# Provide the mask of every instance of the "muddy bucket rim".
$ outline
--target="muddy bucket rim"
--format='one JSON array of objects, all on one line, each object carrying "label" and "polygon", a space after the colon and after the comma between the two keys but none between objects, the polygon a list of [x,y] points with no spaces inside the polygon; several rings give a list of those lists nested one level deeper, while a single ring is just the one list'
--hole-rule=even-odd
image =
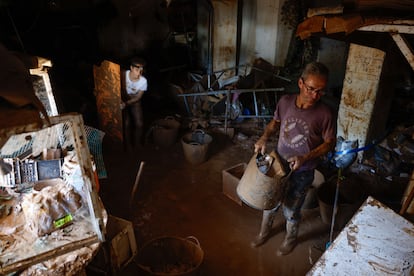
[{"label": "muddy bucket rim", "polygon": [[196,143],[199,145],[207,145],[211,143],[213,139],[212,135],[208,134],[209,133],[204,133],[204,136],[203,143],[198,142],[200,141],[194,141],[196,140],[192,138],[193,134],[193,132],[191,132],[183,135],[181,139],[183,143],[189,144]]},{"label": "muddy bucket rim", "polygon": [[162,119],[155,120],[153,123],[154,128],[169,129],[176,129],[180,128],[180,122],[178,122],[175,118],[171,116],[168,116]]},{"label": "muddy bucket rim", "polygon": [[[202,248],[198,239],[194,236],[188,236],[184,238],[177,236],[159,236],[161,237],[154,238],[144,243],[143,247],[138,251],[137,258],[137,263],[138,267],[147,273],[151,275],[162,276],[171,276],[190,275],[198,271],[200,267],[204,260],[204,252]],[[187,244],[191,244],[192,247],[196,248],[198,257],[199,257],[197,261],[194,266],[186,271],[176,272],[166,273],[168,272],[156,272],[152,271],[150,265],[146,266],[140,263],[140,258],[146,248],[150,248],[150,246],[156,242],[163,240],[173,240],[183,242]]]}]

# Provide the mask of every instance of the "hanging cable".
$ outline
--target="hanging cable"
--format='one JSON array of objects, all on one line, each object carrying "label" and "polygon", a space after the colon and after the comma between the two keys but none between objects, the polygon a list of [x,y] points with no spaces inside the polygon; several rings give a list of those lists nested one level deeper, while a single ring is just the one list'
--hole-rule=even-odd
[{"label": "hanging cable", "polygon": [[19,42],[24,53],[26,53],[26,52],[25,48],[18,31],[13,19],[12,15],[10,13],[9,9],[6,7],[7,14],[12,24],[13,28],[15,32]]}]

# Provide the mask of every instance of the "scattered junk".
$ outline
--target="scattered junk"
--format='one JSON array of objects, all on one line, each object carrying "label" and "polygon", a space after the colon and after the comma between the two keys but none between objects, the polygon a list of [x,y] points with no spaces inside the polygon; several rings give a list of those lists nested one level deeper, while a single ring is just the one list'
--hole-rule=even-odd
[{"label": "scattered junk", "polygon": [[18,271],[25,275],[42,275],[45,270],[56,275],[74,275],[83,271],[87,263],[91,260],[98,250],[100,243],[104,241],[105,229],[107,214],[101,203],[97,194],[97,185],[90,154],[87,145],[85,132],[81,115],[66,115],[50,117],[51,124],[35,131],[11,134],[0,150],[0,156],[4,164],[0,178],[0,184],[3,195],[8,194],[8,197],[2,197],[1,206],[5,210],[0,217],[1,250],[0,257],[0,274],[8,274]]},{"label": "scattered junk", "polygon": [[[264,166],[266,167],[266,175],[259,169],[258,160],[266,159],[266,157],[258,157],[258,154],[254,154],[249,162],[237,187],[237,193],[241,200],[249,206],[256,209],[263,210],[273,209],[280,201],[284,194],[285,184],[288,182],[283,179],[288,177],[278,155],[273,150],[269,155],[269,157]],[[263,161],[260,161],[259,166],[263,167]]]},{"label": "scattered junk", "polygon": [[166,276],[170,275],[181,276],[185,275],[186,276],[200,275],[200,267],[204,258],[204,252],[197,238],[193,236],[191,236],[184,238],[167,236],[154,239],[146,243],[138,253],[137,259],[137,263],[142,272],[146,273],[145,275],[161,275]]},{"label": "scattered junk", "polygon": [[413,233],[414,225],[410,222],[396,213],[391,209],[377,200],[370,196],[364,202],[346,226],[342,230],[306,275],[376,275],[380,274],[389,275],[413,275],[414,259],[412,248],[414,248],[414,240]]},{"label": "scattered junk", "polygon": [[[210,75],[201,75],[191,72],[187,74],[188,83],[170,84],[171,90],[176,96],[182,100],[182,105],[184,110],[190,118],[189,127],[192,131],[199,128],[206,130],[213,126],[222,128],[224,133],[232,137],[235,135],[234,131],[227,129],[232,128],[232,123],[236,124],[246,118],[255,118],[261,121],[272,118],[272,114],[278,98],[284,91],[283,84],[291,81],[281,76],[279,70],[268,62],[258,57],[251,65],[243,65],[233,68],[223,70]],[[227,79],[222,79],[222,75],[226,75]],[[236,75],[240,73],[245,75]],[[228,75],[234,75],[229,78]]]},{"label": "scattered junk", "polygon": [[212,136],[206,133],[202,130],[199,129],[192,132],[193,133],[188,133],[183,136],[181,140],[185,158],[190,163],[194,165],[200,164],[206,161],[208,157],[209,144],[213,141]]}]

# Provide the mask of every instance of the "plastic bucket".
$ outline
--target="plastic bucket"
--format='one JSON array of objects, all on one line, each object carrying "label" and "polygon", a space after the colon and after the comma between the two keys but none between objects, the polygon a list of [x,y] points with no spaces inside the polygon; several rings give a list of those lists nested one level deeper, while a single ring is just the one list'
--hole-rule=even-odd
[{"label": "plastic bucket", "polygon": [[242,201],[249,206],[256,209],[263,210],[273,209],[282,198],[286,182],[287,181],[282,181],[282,177],[285,176],[285,172],[278,156],[275,152],[268,154],[275,158],[267,174],[263,174],[258,168],[256,162],[257,153],[254,155],[249,162],[237,187],[237,194]]},{"label": "plastic bucket", "polygon": [[195,165],[202,163],[206,161],[209,145],[212,141],[212,136],[209,135],[200,130],[195,131],[184,135],[181,140],[185,157],[188,162]]},{"label": "plastic bucket", "polygon": [[144,245],[142,249],[138,252],[137,259],[137,263],[139,267],[145,275],[161,275],[165,276],[170,275],[190,276],[199,274],[200,266],[203,263],[204,253],[197,238],[190,236],[186,238],[172,237],[163,237],[152,240]]},{"label": "plastic bucket", "polygon": [[179,128],[180,128],[180,124],[175,118],[171,116],[167,116],[166,118],[155,121],[153,125],[153,139],[155,144],[161,147],[170,147],[176,142]]},{"label": "plastic bucket", "polygon": [[[337,212],[335,219],[334,230],[341,230],[348,222],[364,201],[366,197],[365,193],[357,183],[353,184],[351,183],[341,183],[339,188]],[[332,219],[335,196],[336,187],[336,183],[326,182],[317,189],[318,204],[319,203],[321,219],[326,224],[331,225]]]}]

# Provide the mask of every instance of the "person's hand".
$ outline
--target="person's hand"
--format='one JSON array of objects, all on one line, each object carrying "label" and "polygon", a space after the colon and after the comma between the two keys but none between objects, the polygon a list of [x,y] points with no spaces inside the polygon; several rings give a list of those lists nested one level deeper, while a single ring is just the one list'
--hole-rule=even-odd
[{"label": "person's hand", "polygon": [[303,164],[305,160],[304,160],[303,156],[295,156],[293,157],[287,159],[287,160],[289,164],[290,169],[294,171],[298,170]]},{"label": "person's hand", "polygon": [[126,107],[126,103],[122,102],[121,102],[120,106],[121,110],[125,108]]},{"label": "person's hand", "polygon": [[259,151],[263,154],[265,154],[266,148],[266,140],[263,136],[255,143],[254,148],[255,148],[254,151],[256,153],[260,152]]}]

